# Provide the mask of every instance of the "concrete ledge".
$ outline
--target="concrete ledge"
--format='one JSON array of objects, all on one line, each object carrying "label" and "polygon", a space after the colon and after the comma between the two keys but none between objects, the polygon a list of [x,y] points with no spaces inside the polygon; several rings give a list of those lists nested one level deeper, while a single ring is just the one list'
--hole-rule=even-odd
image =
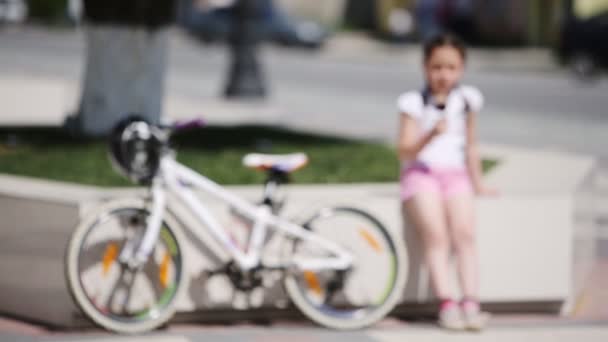
[{"label": "concrete ledge", "polygon": [[[52,193],[56,195],[63,190],[61,186],[46,184],[48,188],[42,185],[39,189],[54,190],[53,192],[42,191],[36,195],[28,195],[20,187],[29,181],[2,178],[0,197],[0,263],[0,304],[0,311],[15,316],[59,326],[74,323],[73,314],[78,311],[70,299],[64,279],[63,257],[71,229],[75,226],[79,218],[79,206],[77,198],[68,201],[69,197],[53,199]],[[6,183],[11,184],[5,188]]]},{"label": "concrete ledge", "polygon": [[[551,155],[548,159],[519,152],[495,149],[496,156],[503,161],[487,180],[499,187],[503,194],[500,198],[479,200],[478,207],[479,241],[481,268],[481,298],[484,303],[494,303],[495,310],[529,311],[557,312],[575,296],[576,282],[572,265],[582,265],[585,261],[575,260],[574,238],[575,196],[578,186],[593,166],[593,159],[568,156]],[[137,195],[137,189],[116,190],[82,186],[0,175],[0,274],[7,275],[0,278],[0,313],[61,327],[75,327],[84,324],[66,289],[63,260],[64,250],[72,231],[81,217],[97,204],[110,198]],[[420,245],[414,230],[406,226],[404,230],[396,183],[344,185],[291,186],[286,214],[293,217],[305,217],[315,209],[328,204],[352,205],[366,209],[376,216],[395,234],[405,237],[410,261],[410,275],[404,294],[404,304],[395,312],[405,316],[430,309],[434,301],[428,286],[428,274],[421,262]],[[221,263],[224,257],[210,243],[208,248],[201,248],[201,241],[185,228],[187,271],[191,279],[190,290],[179,301],[180,317],[206,317],[205,312],[223,312],[230,317],[248,317],[256,311],[235,311],[229,283],[210,284],[199,277],[201,270]],[[282,288],[276,285],[264,295],[262,310],[287,313],[282,308],[286,304]],[[257,200],[261,191],[259,187],[239,186],[229,188],[246,199]],[[180,221],[198,231],[198,226],[176,205],[170,209],[179,215]],[[226,219],[227,209],[202,196],[222,221]]]}]

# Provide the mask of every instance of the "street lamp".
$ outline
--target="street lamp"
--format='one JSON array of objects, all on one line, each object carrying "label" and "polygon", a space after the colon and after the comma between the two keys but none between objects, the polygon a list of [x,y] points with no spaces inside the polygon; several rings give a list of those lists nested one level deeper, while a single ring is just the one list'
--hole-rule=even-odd
[{"label": "street lamp", "polygon": [[225,96],[229,98],[260,98],[266,96],[266,91],[256,53],[258,43],[261,39],[261,31],[260,9],[261,4],[260,0],[239,0],[236,6],[236,24],[231,33],[230,39],[231,63],[228,81],[225,91]]}]

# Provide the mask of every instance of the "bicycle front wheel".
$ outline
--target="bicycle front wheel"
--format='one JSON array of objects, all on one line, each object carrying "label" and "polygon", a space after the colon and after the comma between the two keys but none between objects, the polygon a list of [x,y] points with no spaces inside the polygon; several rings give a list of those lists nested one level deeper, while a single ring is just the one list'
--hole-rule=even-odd
[{"label": "bicycle front wheel", "polygon": [[112,202],[104,206],[81,222],[75,231],[69,243],[66,255],[66,277],[70,292],[76,303],[93,322],[104,328],[115,332],[132,334],[152,330],[166,323],[175,313],[175,301],[183,289],[183,262],[177,232],[164,220],[158,239],[150,256],[144,266],[134,271],[117,259],[125,248],[136,249],[141,241],[150,214],[145,207],[143,201],[133,200]]},{"label": "bicycle front wheel", "polygon": [[[351,208],[332,208],[322,210],[303,226],[317,234],[340,245],[354,255],[354,264],[351,270],[344,271],[328,270],[321,271],[293,270],[285,278],[286,290],[295,305],[309,318],[322,326],[341,330],[360,329],[373,324],[384,318],[395,306],[401,298],[406,278],[407,267],[403,246],[395,242],[389,233],[377,219],[363,211]],[[308,242],[297,240],[293,246],[293,256],[304,257],[323,257],[323,251]]]}]

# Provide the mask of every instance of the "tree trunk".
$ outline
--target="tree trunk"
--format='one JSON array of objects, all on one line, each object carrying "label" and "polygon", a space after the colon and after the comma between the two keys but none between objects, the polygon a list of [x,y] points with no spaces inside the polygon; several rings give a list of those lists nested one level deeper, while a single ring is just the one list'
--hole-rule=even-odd
[{"label": "tree trunk", "polygon": [[131,113],[143,116],[156,123],[160,121],[163,99],[167,60],[168,34],[168,25],[172,22],[175,2],[171,0],[84,0],[85,15],[86,58],[86,67],[82,84],[82,95],[78,116],[70,123],[77,134],[88,136],[106,136],[120,119]]},{"label": "tree trunk", "polygon": [[129,113],[135,113],[143,116],[156,124],[160,119],[166,70],[168,33],[166,29],[149,31],[144,28],[134,28],[115,26],[103,26],[91,25],[86,27],[87,51],[87,60],[83,83],[81,104],[78,123],[80,132],[88,136],[96,136],[105,135],[110,132],[114,124]]}]

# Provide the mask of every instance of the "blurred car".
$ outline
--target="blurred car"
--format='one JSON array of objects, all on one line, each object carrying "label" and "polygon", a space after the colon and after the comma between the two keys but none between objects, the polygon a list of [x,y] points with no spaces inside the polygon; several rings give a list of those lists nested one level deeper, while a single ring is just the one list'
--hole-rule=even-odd
[{"label": "blurred car", "polygon": [[20,23],[24,21],[27,17],[28,13],[28,8],[27,3],[23,0],[0,0],[0,23]]},{"label": "blurred car", "polygon": [[[237,1],[223,0],[208,1],[181,0],[178,12],[178,23],[193,35],[207,43],[227,41],[236,27]],[[318,23],[312,21],[297,19],[288,16],[275,6],[271,0],[261,1],[258,15],[261,23],[257,33],[265,39],[285,46],[311,48],[321,48],[328,36],[328,32]]]},{"label": "blurred car", "polygon": [[572,16],[563,24],[558,52],[563,62],[570,64],[574,72],[581,78],[588,79],[597,76],[600,69],[604,69],[608,68],[608,11],[583,19],[576,16]]}]

